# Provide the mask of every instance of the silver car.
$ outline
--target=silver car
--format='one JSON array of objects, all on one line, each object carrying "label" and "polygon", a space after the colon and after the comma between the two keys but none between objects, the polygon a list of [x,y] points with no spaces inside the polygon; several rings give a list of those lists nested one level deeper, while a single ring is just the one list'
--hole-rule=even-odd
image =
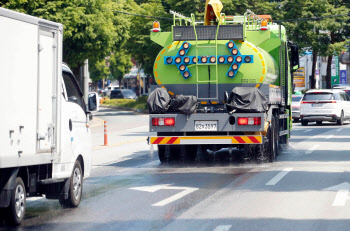
[{"label": "silver car", "polygon": [[292,95],[292,117],[295,122],[298,122],[300,119],[300,107],[301,101],[303,97],[303,95]]}]

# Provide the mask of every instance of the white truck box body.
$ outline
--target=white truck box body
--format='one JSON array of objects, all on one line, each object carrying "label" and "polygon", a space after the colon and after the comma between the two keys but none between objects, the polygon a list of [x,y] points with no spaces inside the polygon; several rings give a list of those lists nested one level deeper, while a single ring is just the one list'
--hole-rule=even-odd
[{"label": "white truck box body", "polygon": [[[5,168],[53,163],[52,178],[65,178],[70,177],[74,163],[80,154],[84,157],[84,177],[89,176],[91,161],[90,153],[91,149],[90,131],[87,125],[87,118],[84,110],[75,103],[68,101],[66,88],[62,76],[62,59],[63,25],[1,8],[0,9],[0,79],[3,84],[1,92],[2,97],[0,119],[0,168]],[[73,128],[69,127],[70,122]]]}]

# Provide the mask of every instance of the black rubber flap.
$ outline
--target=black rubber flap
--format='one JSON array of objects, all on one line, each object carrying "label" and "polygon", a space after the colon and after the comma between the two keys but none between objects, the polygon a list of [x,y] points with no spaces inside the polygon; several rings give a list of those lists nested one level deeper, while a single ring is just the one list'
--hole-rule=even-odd
[{"label": "black rubber flap", "polygon": [[189,115],[194,113],[197,107],[198,100],[197,99],[195,96],[190,96],[178,95],[171,103],[170,109],[173,111],[177,111],[183,114]]},{"label": "black rubber flap", "polygon": [[235,87],[232,91],[230,95],[229,100],[227,104],[227,110],[232,111],[232,110],[236,110],[238,112],[247,112],[254,113],[263,112],[267,111],[268,101],[265,96],[258,88],[252,87]]},{"label": "black rubber flap", "polygon": [[166,89],[162,88],[157,88],[151,92],[147,100],[147,104],[149,109],[149,112],[152,114],[164,114],[168,110],[168,106],[170,101],[170,97]]}]

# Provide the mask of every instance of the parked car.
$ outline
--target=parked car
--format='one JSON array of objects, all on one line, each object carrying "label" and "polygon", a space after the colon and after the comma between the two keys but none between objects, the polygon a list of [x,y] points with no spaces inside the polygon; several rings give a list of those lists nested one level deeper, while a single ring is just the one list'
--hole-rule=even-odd
[{"label": "parked car", "polygon": [[132,90],[126,89],[114,89],[116,90],[112,90],[110,95],[110,99],[135,99],[136,101],[137,97],[136,94]]},{"label": "parked car", "polygon": [[323,121],[337,122],[338,125],[343,125],[344,120],[350,119],[350,98],[344,91],[336,89],[324,89],[322,90],[311,90],[307,91],[303,98],[301,102],[300,112],[301,122],[303,126],[307,126],[309,122],[315,122],[319,125],[321,125]]},{"label": "parked car", "polygon": [[335,84],[331,87],[334,89],[337,89],[350,88],[350,85],[348,84]]},{"label": "parked car", "polygon": [[350,98],[350,85],[344,84],[340,84],[337,86],[333,86],[333,89],[338,89],[343,90]]},{"label": "parked car", "polygon": [[303,95],[292,95],[292,117],[295,122],[299,121],[300,117],[300,103],[303,97]]},{"label": "parked car", "polygon": [[107,96],[108,89],[106,88],[104,89],[100,89],[99,92],[101,96]]},{"label": "parked car", "polygon": [[119,85],[113,85],[108,87],[107,88],[107,96],[111,96],[110,95],[113,90],[120,89],[124,89],[124,86],[119,87]]}]

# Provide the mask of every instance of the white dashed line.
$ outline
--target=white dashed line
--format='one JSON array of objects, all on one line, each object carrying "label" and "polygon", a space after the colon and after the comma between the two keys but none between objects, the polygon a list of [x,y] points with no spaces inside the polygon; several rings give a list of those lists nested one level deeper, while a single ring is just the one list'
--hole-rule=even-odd
[{"label": "white dashed line", "polygon": [[340,128],[335,131],[339,132],[344,129],[342,128]]},{"label": "white dashed line", "polygon": [[264,185],[275,185],[285,176],[294,168],[287,168],[285,169],[279,173],[268,182]]},{"label": "white dashed line", "polygon": [[220,225],[216,227],[213,231],[227,231],[233,226],[231,225]]},{"label": "white dashed line", "polygon": [[326,137],[326,139],[330,139],[334,137],[334,135],[330,135]]},{"label": "white dashed line", "polygon": [[303,132],[306,133],[312,131],[312,129],[308,129]]},{"label": "white dashed line", "polygon": [[310,154],[320,146],[321,145],[314,145],[311,147],[306,151],[305,150],[305,154]]}]

